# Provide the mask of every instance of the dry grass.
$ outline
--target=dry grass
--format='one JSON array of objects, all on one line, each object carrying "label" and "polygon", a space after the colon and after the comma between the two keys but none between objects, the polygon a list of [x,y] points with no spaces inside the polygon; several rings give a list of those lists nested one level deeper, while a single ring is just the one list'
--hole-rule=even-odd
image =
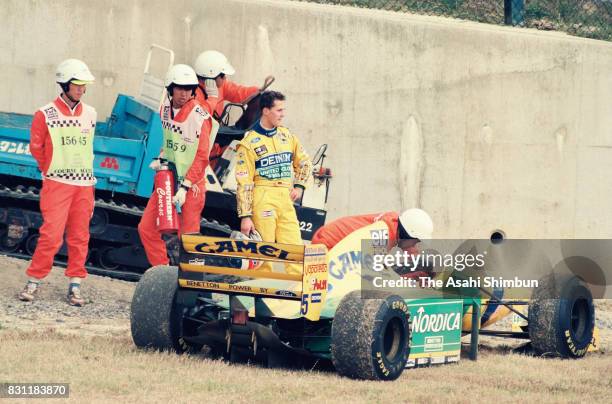
[{"label": "dry grass", "polygon": [[422,402],[426,401],[475,402],[491,401],[502,402],[607,402],[612,395],[612,357],[608,354],[591,354],[585,359],[577,361],[532,358],[492,351],[483,351],[478,362],[463,360],[458,364],[406,371],[398,382],[387,383],[355,381],[342,378],[330,372],[294,371],[265,369],[257,366],[233,365],[199,356],[182,356],[136,350],[128,336],[103,336],[87,337],[62,334],[51,329],[35,332],[27,332],[11,329],[0,329],[0,381],[27,382],[69,382],[71,389],[71,402],[197,402],[266,402],[283,400],[293,402]]},{"label": "dry grass", "polygon": [[15,295],[24,285],[27,262],[0,256],[0,378],[0,382],[66,382],[71,384],[71,402],[277,402],[398,402],[542,402],[606,402],[612,395],[612,301],[597,301],[597,315],[602,327],[602,354],[592,354],[579,361],[530,358],[506,353],[517,341],[482,337],[481,358],[476,363],[463,359],[459,364],[406,371],[399,381],[389,383],[363,382],[344,379],[331,372],[271,370],[255,366],[232,365],[198,356],[191,357],[140,351],[135,348],[129,336],[129,307],[134,285],[93,276],[87,279],[83,289],[94,302],[80,310],[69,308],[64,301],[66,282],[61,269],[54,271],[47,279],[40,301],[30,305],[17,301]]}]

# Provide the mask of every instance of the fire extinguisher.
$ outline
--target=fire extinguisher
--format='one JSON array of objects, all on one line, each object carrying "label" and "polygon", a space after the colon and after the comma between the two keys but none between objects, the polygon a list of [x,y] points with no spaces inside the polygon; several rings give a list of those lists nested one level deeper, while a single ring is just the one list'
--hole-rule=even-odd
[{"label": "fire extinguisher", "polygon": [[172,201],[174,190],[174,176],[166,160],[160,159],[161,165],[154,177],[154,193],[157,199],[157,212],[156,223],[158,231],[162,233],[177,233],[179,224],[177,211]]}]

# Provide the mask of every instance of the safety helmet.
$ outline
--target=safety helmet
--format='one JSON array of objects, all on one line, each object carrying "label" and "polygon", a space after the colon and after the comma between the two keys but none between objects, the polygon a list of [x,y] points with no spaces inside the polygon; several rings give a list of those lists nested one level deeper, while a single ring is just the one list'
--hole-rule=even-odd
[{"label": "safety helmet", "polygon": [[[249,236],[246,235],[238,231],[231,231],[230,238],[237,240],[242,240],[263,241],[261,235],[256,231],[251,232]],[[262,260],[245,259],[241,259],[240,269],[254,270],[259,268],[263,264]]]},{"label": "safety helmet", "polygon": [[76,59],[67,59],[59,64],[56,70],[56,82],[60,84],[66,84],[70,82],[79,85],[92,83],[95,79],[88,67],[83,61]]},{"label": "safety helmet", "polygon": [[172,86],[170,85],[184,86],[188,87],[193,86],[198,86],[198,81],[196,75],[194,71],[190,66],[183,64],[176,64],[171,67],[167,73],[165,83],[166,88]]},{"label": "safety helmet", "polygon": [[403,229],[408,238],[425,239],[431,239],[433,231],[433,222],[428,213],[421,209],[416,208],[412,208],[405,211],[399,216],[400,234],[401,236]]},{"label": "safety helmet", "polygon": [[229,62],[224,54],[215,50],[208,50],[201,53],[197,58],[194,65],[196,74],[201,77],[208,78],[215,78],[222,73],[226,75],[233,75],[235,71],[234,67]]}]

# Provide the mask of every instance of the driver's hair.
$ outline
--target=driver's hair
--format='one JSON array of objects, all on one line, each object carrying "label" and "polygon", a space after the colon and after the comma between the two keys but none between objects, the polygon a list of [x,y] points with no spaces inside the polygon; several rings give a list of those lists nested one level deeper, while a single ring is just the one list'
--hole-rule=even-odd
[{"label": "driver's hair", "polygon": [[276,91],[266,91],[261,94],[260,103],[260,107],[263,112],[264,107],[265,108],[272,108],[276,100],[283,101],[285,100],[285,96],[281,93]]}]

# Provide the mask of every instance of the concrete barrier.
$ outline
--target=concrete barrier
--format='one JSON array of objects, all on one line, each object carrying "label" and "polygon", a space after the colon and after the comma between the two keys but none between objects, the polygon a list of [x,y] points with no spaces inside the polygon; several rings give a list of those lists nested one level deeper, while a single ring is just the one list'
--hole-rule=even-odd
[{"label": "concrete barrier", "polygon": [[612,170],[612,44],[551,33],[390,12],[275,0],[187,0],[177,3],[158,0],[125,2],[115,1],[39,1],[5,0],[0,12],[5,34],[0,45],[0,80],[3,89],[0,110],[30,113],[58,93],[52,76],[57,63],[68,56],[85,59],[98,79],[88,90],[87,99],[103,117],[109,113],[117,93],[135,94],[139,88],[144,58],[149,45],[155,43],[175,49],[178,62],[191,63],[200,51],[212,48],[225,52],[237,69],[236,82],[259,84],[268,73],[276,76],[274,87],[288,95],[287,125],[300,136],[311,153],[319,143],[329,143],[329,162],[335,176],[329,202],[330,217],[419,206],[433,214],[437,237],[488,237],[494,229],[501,229],[510,237],[612,237],[612,182],[608,177]]}]

